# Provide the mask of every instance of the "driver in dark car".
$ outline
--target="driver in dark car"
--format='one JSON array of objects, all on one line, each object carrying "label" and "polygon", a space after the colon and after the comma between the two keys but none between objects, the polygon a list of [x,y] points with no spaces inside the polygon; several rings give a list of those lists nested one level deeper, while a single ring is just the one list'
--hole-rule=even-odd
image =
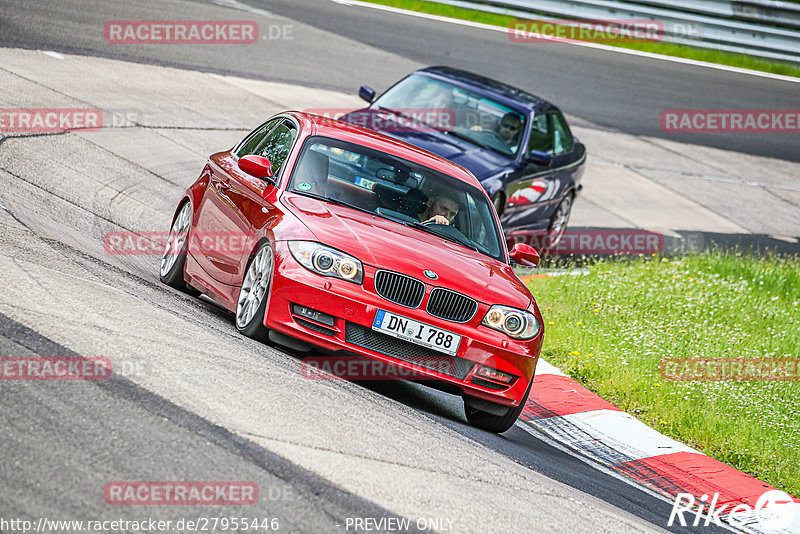
[{"label": "driver in dark car", "polygon": [[510,112],[503,116],[498,127],[498,135],[503,141],[509,145],[516,145],[518,134],[521,128],[522,124],[520,117],[516,113]]},{"label": "driver in dark car", "polygon": [[522,128],[522,119],[517,113],[509,112],[505,114],[497,125],[496,130],[492,129],[485,130],[481,125],[470,126],[470,130],[478,132],[489,132],[494,134],[509,147],[512,151],[516,151],[519,142],[520,132]]},{"label": "driver in dark car", "polygon": [[417,216],[422,223],[432,223],[445,225],[449,225],[454,219],[458,213],[460,206],[458,202],[452,195],[445,193],[439,193],[430,196],[423,211]]}]

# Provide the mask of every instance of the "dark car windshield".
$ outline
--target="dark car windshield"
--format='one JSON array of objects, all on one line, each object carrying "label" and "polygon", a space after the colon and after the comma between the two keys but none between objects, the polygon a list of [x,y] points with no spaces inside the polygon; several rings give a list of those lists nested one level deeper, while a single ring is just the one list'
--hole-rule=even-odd
[{"label": "dark car windshield", "polygon": [[375,102],[374,106],[419,118],[433,129],[447,131],[484,148],[488,148],[507,156],[515,156],[519,150],[525,127],[526,119],[525,115],[483,95],[424,75],[415,74],[409,76],[391,88]]},{"label": "dark car windshield", "polygon": [[315,136],[305,141],[304,146],[295,166],[288,187],[290,191],[379,216],[441,237],[501,261],[505,261],[501,235],[490,202],[482,190],[433,169],[381,152],[339,140]]}]

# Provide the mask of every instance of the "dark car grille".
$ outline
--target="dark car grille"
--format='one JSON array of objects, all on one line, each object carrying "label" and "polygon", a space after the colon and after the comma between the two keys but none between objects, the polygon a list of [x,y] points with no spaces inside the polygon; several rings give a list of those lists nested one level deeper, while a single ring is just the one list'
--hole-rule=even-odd
[{"label": "dark car grille", "polygon": [[460,357],[448,355],[398,339],[351,322],[346,322],[345,337],[346,342],[395,358],[463,380],[468,376],[475,363]]},{"label": "dark car grille", "polygon": [[459,293],[450,290],[439,288],[435,288],[431,293],[426,308],[428,313],[434,316],[447,320],[457,322],[466,322],[473,318],[478,308],[478,303],[473,299]]},{"label": "dark car grille", "polygon": [[500,384],[496,383],[476,377],[472,379],[472,383],[484,387],[495,390],[501,390],[509,388],[509,384]]},{"label": "dark car grille", "polygon": [[335,336],[336,331],[330,328],[325,327],[304,319],[298,317],[294,317],[295,321],[299,324],[309,329],[328,336]]},{"label": "dark car grille", "polygon": [[420,281],[411,277],[388,271],[381,270],[376,272],[374,280],[376,292],[382,297],[392,302],[411,308],[417,308],[422,302],[425,292],[425,285]]}]

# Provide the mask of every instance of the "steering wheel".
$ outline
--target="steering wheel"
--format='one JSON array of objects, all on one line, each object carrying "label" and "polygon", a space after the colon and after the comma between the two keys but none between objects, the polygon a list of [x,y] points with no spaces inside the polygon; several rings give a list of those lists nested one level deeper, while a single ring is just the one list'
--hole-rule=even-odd
[{"label": "steering wheel", "polygon": [[482,133],[489,134],[490,134],[497,140],[505,144],[505,140],[501,137],[497,131],[493,130],[483,130]]}]

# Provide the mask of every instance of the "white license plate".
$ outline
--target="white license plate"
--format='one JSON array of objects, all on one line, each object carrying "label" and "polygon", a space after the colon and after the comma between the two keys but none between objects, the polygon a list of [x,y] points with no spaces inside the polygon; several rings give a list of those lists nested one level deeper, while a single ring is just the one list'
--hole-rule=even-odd
[{"label": "white license plate", "polygon": [[376,330],[406,341],[442,352],[451,356],[456,355],[462,336],[383,310],[378,310],[372,325],[372,329]]}]

